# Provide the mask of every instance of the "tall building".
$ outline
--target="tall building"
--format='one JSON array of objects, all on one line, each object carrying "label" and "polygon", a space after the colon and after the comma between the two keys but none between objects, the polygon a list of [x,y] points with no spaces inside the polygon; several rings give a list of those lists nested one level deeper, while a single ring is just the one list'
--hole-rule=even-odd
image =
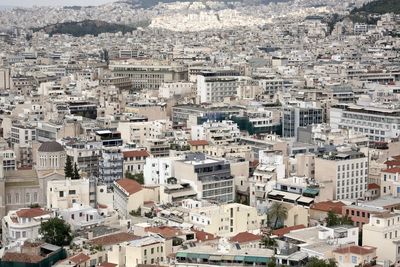
[{"label": "tall building", "polygon": [[400,113],[399,109],[393,109],[349,104],[347,105],[335,106],[331,108],[330,115],[330,123],[332,128],[349,129],[353,130],[356,132],[364,134],[369,137],[369,141],[378,141],[380,142],[385,141],[387,142],[393,139],[400,137]]},{"label": "tall building", "polygon": [[323,154],[315,157],[315,178],[317,182],[331,188],[332,195],[325,197],[337,200],[342,199],[362,199],[368,188],[368,157],[360,151],[336,151]]},{"label": "tall building", "polygon": [[231,173],[229,161],[206,158],[205,154],[197,153],[193,154],[187,154],[185,160],[179,160],[174,162],[174,168],[175,176],[178,181],[189,183],[196,192],[199,198],[225,203],[234,202],[235,192],[234,179]]},{"label": "tall building", "polygon": [[10,69],[4,68],[5,69],[0,69],[0,90],[5,90],[10,89],[10,81],[11,83],[10,74]]},{"label": "tall building", "polygon": [[111,186],[113,182],[117,180],[122,179],[124,174],[123,171],[123,154],[119,148],[105,148],[102,150],[102,154],[99,161],[99,180],[102,182],[107,184]]},{"label": "tall building", "polygon": [[11,142],[12,146],[18,145],[21,146],[27,145],[31,145],[32,141],[36,141],[36,128],[32,126],[28,125],[17,124],[13,124],[11,128]]},{"label": "tall building", "polygon": [[283,114],[282,125],[283,137],[297,137],[298,133],[297,132],[298,128],[301,127],[310,125],[315,124],[319,124],[323,122],[323,112],[322,108],[317,107],[316,103],[306,102],[296,102],[290,104],[283,107]]},{"label": "tall building", "polygon": [[197,80],[197,94],[199,98],[201,103],[214,103],[223,102],[225,98],[229,97],[236,96],[240,81],[238,75],[229,71],[220,71],[218,72],[203,72],[198,75]]},{"label": "tall building", "polygon": [[400,214],[396,213],[389,214],[385,213],[386,214],[377,214],[371,215],[370,219],[368,224],[364,224],[362,233],[363,237],[363,245],[373,246],[377,247],[377,259],[383,261],[387,261],[391,264],[398,266],[400,263],[400,245],[398,241],[400,236]]},{"label": "tall building", "polygon": [[187,80],[188,73],[186,68],[182,66],[176,65],[172,65],[159,63],[141,62],[139,61],[134,63],[128,64],[120,64],[110,65],[110,69],[111,69],[115,77],[129,77],[133,84],[133,89],[143,89],[158,90],[161,85],[166,82],[174,82]]}]

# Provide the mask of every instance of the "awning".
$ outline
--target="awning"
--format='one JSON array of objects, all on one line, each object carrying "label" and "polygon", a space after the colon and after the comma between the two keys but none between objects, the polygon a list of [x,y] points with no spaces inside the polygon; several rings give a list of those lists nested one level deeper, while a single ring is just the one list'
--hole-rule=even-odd
[{"label": "awning", "polygon": [[313,198],[305,197],[300,197],[297,201],[297,202],[301,202],[304,203],[309,204],[315,200]]},{"label": "awning", "polygon": [[244,262],[245,260],[245,262],[260,263],[266,263],[270,260],[269,259],[265,257],[249,256],[245,256]]},{"label": "awning", "polygon": [[177,252],[176,257],[179,258],[177,257],[182,258],[186,258],[187,256],[187,252]]},{"label": "awning", "polygon": [[226,261],[234,261],[235,257],[234,255],[222,255],[221,260]]},{"label": "awning", "polygon": [[287,192],[284,192],[284,196],[283,198],[288,200],[295,201],[301,197],[301,195]]},{"label": "awning", "polygon": [[210,261],[220,261],[221,260],[221,256],[217,255],[210,255],[209,260]]},{"label": "awning", "polygon": [[234,261],[240,261],[238,262],[244,261],[244,258],[246,257],[242,256],[235,256],[234,259]]}]

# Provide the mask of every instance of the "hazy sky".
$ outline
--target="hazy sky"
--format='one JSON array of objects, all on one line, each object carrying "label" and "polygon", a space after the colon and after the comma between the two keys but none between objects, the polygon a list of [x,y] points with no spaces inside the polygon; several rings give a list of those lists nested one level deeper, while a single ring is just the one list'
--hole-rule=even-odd
[{"label": "hazy sky", "polygon": [[113,2],[113,0],[0,0],[0,5],[7,6],[30,6],[35,5],[39,6],[44,5],[53,5],[57,6],[61,5],[65,6],[76,5],[97,5],[106,3]]}]

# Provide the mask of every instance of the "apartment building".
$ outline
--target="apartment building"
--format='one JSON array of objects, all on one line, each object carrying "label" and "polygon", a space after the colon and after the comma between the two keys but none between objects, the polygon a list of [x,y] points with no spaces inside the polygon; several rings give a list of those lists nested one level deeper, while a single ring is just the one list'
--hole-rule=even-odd
[{"label": "apartment building", "polygon": [[207,158],[204,154],[198,153],[193,154],[187,154],[183,160],[174,161],[174,175],[178,181],[189,183],[191,186],[197,193],[198,198],[200,198],[225,203],[234,201],[235,191],[234,179],[231,173],[229,161]]},{"label": "apartment building", "polygon": [[393,168],[385,169],[380,172],[380,196],[382,196],[391,195],[395,197],[399,197],[400,195],[400,169],[399,167],[395,167]]},{"label": "apartment building", "polygon": [[29,145],[34,141],[36,140],[36,129],[34,126],[28,125],[24,125],[16,123],[13,123],[11,127],[11,145],[14,147],[16,145],[22,146]]},{"label": "apartment building", "polygon": [[214,144],[219,145],[226,145],[234,143],[238,141],[240,136],[240,131],[236,123],[232,121],[228,120],[224,120],[220,122],[210,121],[202,123],[204,124],[193,126],[191,128],[191,136],[192,140],[206,140]]},{"label": "apartment building", "polygon": [[124,174],[128,172],[132,174],[134,174],[143,173],[146,160],[150,155],[146,150],[127,150],[129,151],[124,151],[122,152],[123,156],[123,170]]},{"label": "apartment building", "polygon": [[229,76],[232,74],[231,71],[224,72],[223,70],[218,72],[204,72],[200,73],[197,77],[197,95],[201,103],[214,103],[223,102],[227,98],[232,97],[237,95],[237,91],[240,83],[239,76]]},{"label": "apartment building", "polygon": [[398,109],[393,109],[378,107],[349,104],[350,105],[333,106],[330,111],[330,123],[332,128],[349,129],[368,136],[370,141],[383,141],[387,142],[400,136],[400,113]]},{"label": "apartment building", "polygon": [[144,89],[157,90],[163,83],[168,82],[174,82],[187,80],[188,73],[186,68],[182,66],[178,65],[172,65],[167,63],[163,63],[147,62],[138,61],[127,64],[111,64],[110,68],[112,72],[115,77],[126,77],[130,78],[133,84],[133,89]]},{"label": "apartment building", "polygon": [[17,210],[9,211],[7,215],[2,218],[2,240],[4,245],[20,240],[33,239],[33,240],[39,238],[39,231],[41,223],[51,218],[51,213],[41,208],[22,208]]},{"label": "apartment building", "polygon": [[17,165],[15,152],[14,151],[10,149],[5,149],[7,150],[1,150],[0,153],[0,160],[2,160],[3,164],[2,164],[4,172],[5,171],[16,170]]},{"label": "apartment building", "polygon": [[63,180],[58,180],[48,181],[47,186],[47,192],[46,194],[47,198],[46,205],[48,209],[53,209],[58,210],[67,209],[72,207],[74,203],[80,203],[87,206],[91,204],[90,201],[90,185],[88,179],[82,179],[76,180],[67,179]]},{"label": "apartment building", "polygon": [[99,161],[101,157],[102,147],[101,142],[93,142],[76,139],[72,139],[70,140],[66,140],[65,145],[65,149],[68,156],[72,158],[74,163],[76,163],[81,173],[86,175],[88,177],[99,177]]},{"label": "apartment building", "polygon": [[363,245],[369,246],[373,246],[377,247],[376,253],[378,260],[388,261],[392,264],[396,265],[400,264],[400,245],[398,241],[400,234],[400,214],[396,213],[390,213],[388,214],[377,214],[371,215],[370,220],[368,224],[364,224],[362,233],[363,235]]},{"label": "apartment building", "polygon": [[123,154],[119,148],[114,148],[110,147],[108,148],[103,148],[101,156],[99,160],[99,180],[111,186],[113,182],[120,179],[124,177],[123,168]]},{"label": "apartment building", "polygon": [[166,261],[165,239],[157,235],[150,235],[152,236],[139,237],[133,240],[114,245],[113,245],[111,250],[107,254],[108,262],[112,264],[118,264],[118,266],[135,267],[146,265],[151,265],[160,264]]},{"label": "apartment building", "polygon": [[196,229],[222,237],[232,237],[242,232],[255,231],[259,229],[261,221],[261,217],[258,216],[256,208],[236,203],[229,203],[231,204],[216,205],[200,207],[191,209],[189,213],[189,222],[193,224]]},{"label": "apartment building", "polygon": [[334,200],[345,199],[360,199],[364,197],[364,195],[368,188],[368,157],[361,152],[357,151],[338,151],[320,155],[315,158],[315,178],[318,183],[332,186],[332,195]]},{"label": "apartment building", "polygon": [[298,128],[314,124],[319,124],[323,122],[323,109],[317,106],[315,102],[291,102],[283,107],[282,130],[282,137],[297,137],[298,133]]},{"label": "apartment building", "polygon": [[137,182],[133,180],[129,179],[121,179],[113,183],[113,192],[114,196],[113,201],[114,209],[118,212],[120,216],[126,218],[131,211],[136,211],[143,205],[144,199],[144,192],[142,186]]},{"label": "apartment building", "polygon": [[152,157],[147,157],[146,160],[143,173],[144,177],[144,181],[146,185],[163,185],[169,183],[169,178],[174,177],[175,172],[174,171],[174,161],[182,159],[181,157],[166,157],[162,158]]}]

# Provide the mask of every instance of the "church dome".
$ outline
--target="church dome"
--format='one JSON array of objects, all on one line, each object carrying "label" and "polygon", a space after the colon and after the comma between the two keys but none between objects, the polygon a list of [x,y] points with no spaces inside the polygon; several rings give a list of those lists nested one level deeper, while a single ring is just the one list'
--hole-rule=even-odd
[{"label": "church dome", "polygon": [[55,141],[50,141],[52,142],[45,142],[39,147],[38,151],[41,152],[60,152],[64,151],[64,150],[63,146],[59,143]]}]

